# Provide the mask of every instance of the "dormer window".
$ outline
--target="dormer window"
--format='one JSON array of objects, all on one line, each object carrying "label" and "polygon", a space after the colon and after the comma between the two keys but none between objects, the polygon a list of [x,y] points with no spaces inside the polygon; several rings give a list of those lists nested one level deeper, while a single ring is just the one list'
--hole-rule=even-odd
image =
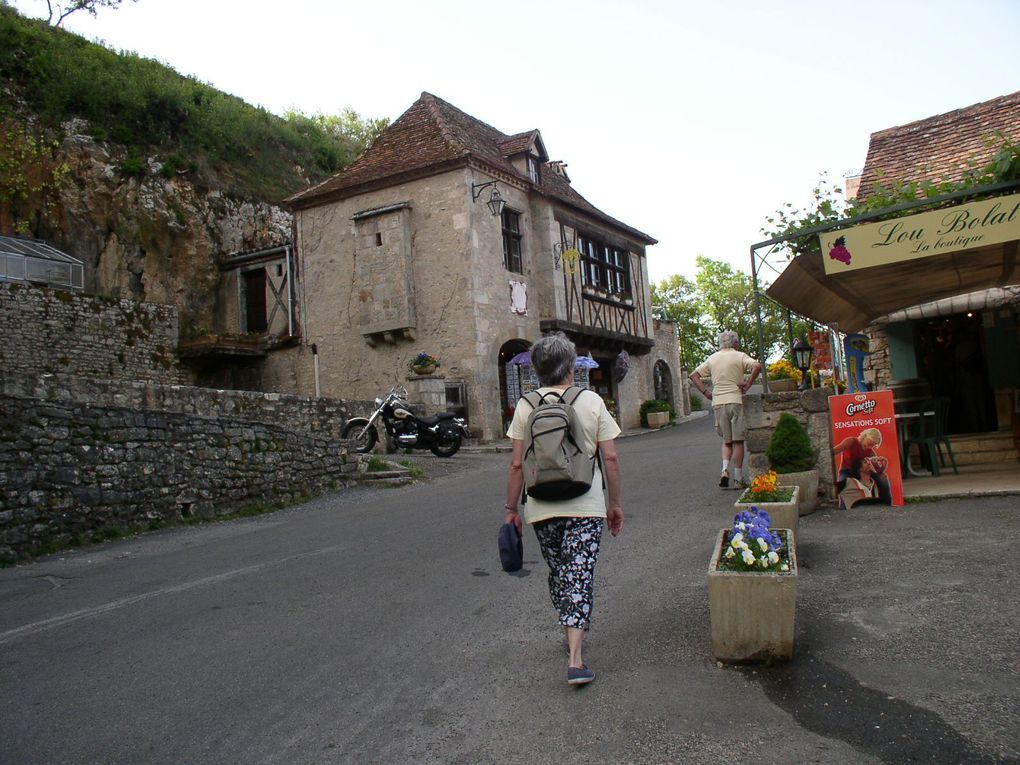
[{"label": "dormer window", "polygon": [[527,161],[528,173],[530,179],[534,184],[539,184],[541,179],[540,172],[540,162],[538,158],[532,155],[528,155]]}]

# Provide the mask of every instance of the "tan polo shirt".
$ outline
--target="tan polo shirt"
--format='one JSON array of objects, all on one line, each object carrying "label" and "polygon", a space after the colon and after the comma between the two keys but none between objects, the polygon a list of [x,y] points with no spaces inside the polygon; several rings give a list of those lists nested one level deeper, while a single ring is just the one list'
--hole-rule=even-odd
[{"label": "tan polo shirt", "polygon": [[742,394],[739,387],[752,371],[756,362],[744,352],[731,348],[725,348],[713,354],[694,371],[703,379],[712,383],[712,406],[716,407],[729,403],[742,404]]}]

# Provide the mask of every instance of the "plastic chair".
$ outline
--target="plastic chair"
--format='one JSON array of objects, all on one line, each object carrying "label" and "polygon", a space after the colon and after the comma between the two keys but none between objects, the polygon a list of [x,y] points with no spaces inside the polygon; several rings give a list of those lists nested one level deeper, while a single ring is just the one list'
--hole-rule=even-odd
[{"label": "plastic chair", "polygon": [[959,474],[952,447],[945,433],[950,401],[948,397],[937,397],[922,401],[918,409],[920,417],[910,422],[903,451],[908,455],[911,444],[916,443],[923,462],[927,464],[933,476],[940,476],[940,464],[945,467],[945,459],[941,449],[941,444],[945,444],[946,450],[949,455],[954,473]]},{"label": "plastic chair", "polygon": [[[942,453],[941,444],[945,445],[954,473],[958,474],[957,466],[951,444],[946,433],[950,403],[950,397],[937,397],[932,399],[934,414],[934,433],[932,437],[935,449],[942,466],[945,466],[945,459]],[[928,408],[923,411],[932,411]]]}]

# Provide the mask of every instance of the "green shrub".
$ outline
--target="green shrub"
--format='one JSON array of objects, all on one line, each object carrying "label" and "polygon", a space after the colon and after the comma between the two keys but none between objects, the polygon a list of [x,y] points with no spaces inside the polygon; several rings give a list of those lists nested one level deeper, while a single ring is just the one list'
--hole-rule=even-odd
[{"label": "green shrub", "polygon": [[703,407],[703,399],[699,396],[691,396],[690,401],[691,411],[701,411]]},{"label": "green shrub", "polygon": [[780,474],[804,471],[815,468],[817,456],[816,451],[812,446],[808,433],[798,419],[788,412],[783,412],[780,417],[772,434],[766,454],[771,469]]},{"label": "green shrub", "polygon": [[146,162],[143,158],[136,156],[128,156],[121,164],[119,168],[120,174],[127,178],[141,178],[145,176],[147,172]]}]

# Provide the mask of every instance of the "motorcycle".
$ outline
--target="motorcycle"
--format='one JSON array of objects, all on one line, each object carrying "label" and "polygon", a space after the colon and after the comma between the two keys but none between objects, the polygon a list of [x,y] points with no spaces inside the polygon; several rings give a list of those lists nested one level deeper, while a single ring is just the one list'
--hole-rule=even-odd
[{"label": "motorcycle", "polygon": [[419,418],[412,413],[406,401],[408,391],[395,385],[386,395],[375,399],[376,409],[369,418],[350,418],[341,431],[342,438],[352,441],[354,450],[360,453],[370,452],[378,440],[378,432],[374,423],[381,417],[390,444],[397,448],[428,449],[438,457],[451,457],[460,449],[463,439],[468,433],[464,419],[451,412],[445,412],[431,417]]}]

